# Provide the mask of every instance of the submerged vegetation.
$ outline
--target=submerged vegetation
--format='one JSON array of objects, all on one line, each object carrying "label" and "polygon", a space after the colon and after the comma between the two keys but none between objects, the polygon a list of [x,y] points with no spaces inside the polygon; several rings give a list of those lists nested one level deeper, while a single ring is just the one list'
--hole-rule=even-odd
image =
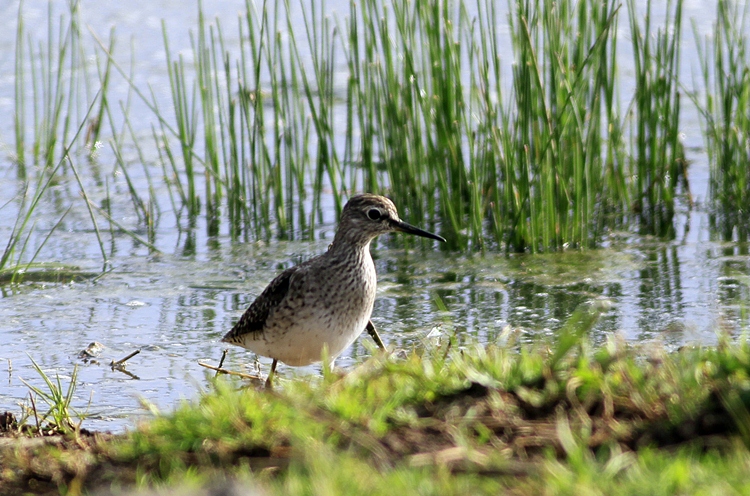
[{"label": "submerged vegetation", "polygon": [[393,493],[393,487],[426,494],[493,493],[504,490],[514,493],[579,494],[581,490],[599,494],[669,494],[700,491],[746,491],[750,440],[750,347],[745,340],[734,343],[724,340],[715,348],[684,348],[675,353],[629,346],[616,338],[594,347],[586,335],[601,308],[590,306],[577,311],[554,342],[519,346],[508,333],[503,344],[475,345],[450,340],[402,357],[377,356],[345,375],[330,373],[319,379],[284,381],[281,391],[257,391],[220,378],[209,381],[209,388],[196,403],[185,403],[171,413],[161,414],[120,436],[94,434],[78,429],[61,438],[39,438],[7,421],[3,429],[16,432],[11,450],[0,440],[0,493],[61,491],[70,494],[131,485],[195,485],[225,483],[259,486],[270,493],[295,494]]},{"label": "submerged vegetation", "polygon": [[[349,11],[330,16],[325,5],[299,5],[270,0],[250,3],[238,23],[238,45],[229,46],[225,27],[204,18],[201,5],[190,54],[172,52],[166,27],[163,34],[171,100],[165,101],[137,78],[137,64],[128,69],[119,61],[113,28],[108,41],[84,33],[76,1],[57,22],[50,3],[46,39],[28,30],[19,7],[16,53],[15,160],[19,179],[46,184],[77,170],[73,163],[86,156],[99,186],[106,182],[106,195],[93,202],[85,193],[86,181],[78,180],[104,259],[108,259],[96,220],[154,249],[161,219],[170,209],[180,230],[192,231],[202,215],[209,235],[225,234],[236,240],[312,237],[329,200],[339,212],[348,193],[363,190],[390,194],[414,222],[435,227],[457,248],[536,252],[597,245],[613,229],[629,229],[671,238],[676,207],[692,208],[685,151],[680,140],[680,119],[685,101],[697,104],[704,121],[711,168],[711,206],[723,239],[746,238],[747,168],[743,134],[744,76],[748,67],[743,15],[724,0],[717,3],[716,38],[698,41],[703,82],[686,100],[681,79],[682,1],[666,2],[663,26],[656,23],[650,2],[644,10],[631,1],[624,7],[615,1],[510,2],[507,25],[510,35],[506,41],[495,1],[384,2],[373,0],[349,3]],[[137,224],[123,227],[114,220],[110,186],[126,189]],[[127,100],[114,102],[110,96],[113,79],[128,85]],[[627,81],[617,67],[628,53],[635,73]],[[103,159],[112,160],[112,175],[106,175]]]}]

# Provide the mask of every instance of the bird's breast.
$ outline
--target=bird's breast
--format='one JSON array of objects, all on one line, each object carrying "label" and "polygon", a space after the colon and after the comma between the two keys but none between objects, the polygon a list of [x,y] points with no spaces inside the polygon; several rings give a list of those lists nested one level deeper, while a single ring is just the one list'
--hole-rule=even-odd
[{"label": "bird's breast", "polygon": [[325,266],[315,267],[308,272],[303,282],[268,318],[261,342],[255,342],[252,349],[280,360],[290,365],[304,365],[319,361],[325,347],[329,356],[332,360],[353,343],[365,328],[373,310],[377,280],[374,265],[369,254],[355,265],[349,260],[330,260]]}]

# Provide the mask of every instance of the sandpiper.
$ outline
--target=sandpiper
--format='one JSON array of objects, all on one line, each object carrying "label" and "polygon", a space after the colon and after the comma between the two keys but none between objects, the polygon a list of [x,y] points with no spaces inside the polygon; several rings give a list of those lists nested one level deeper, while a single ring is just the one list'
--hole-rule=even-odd
[{"label": "sandpiper", "polygon": [[375,300],[377,276],[369,248],[372,240],[379,235],[394,231],[412,234],[444,242],[444,238],[400,221],[395,205],[387,198],[371,194],[361,194],[352,197],[344,207],[335,237],[327,252],[284,271],[275,278],[248,308],[234,327],[223,337],[222,341],[237,345],[274,360],[266,384],[270,389],[278,361],[294,366],[301,366],[320,361],[325,348],[331,364],[340,353],[352,344],[365,329],[381,349],[385,348],[370,318]]}]

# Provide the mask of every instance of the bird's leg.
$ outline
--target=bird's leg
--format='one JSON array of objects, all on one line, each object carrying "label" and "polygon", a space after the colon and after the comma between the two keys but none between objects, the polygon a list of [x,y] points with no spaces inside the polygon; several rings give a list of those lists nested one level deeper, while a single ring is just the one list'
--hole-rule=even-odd
[{"label": "bird's leg", "polygon": [[272,379],[275,374],[276,369],[278,361],[277,359],[273,359],[272,365],[269,374],[265,383],[265,388],[271,390],[273,389]]},{"label": "bird's leg", "polygon": [[381,350],[385,350],[386,348],[383,343],[376,329],[370,319],[368,322],[365,329],[375,342]]}]

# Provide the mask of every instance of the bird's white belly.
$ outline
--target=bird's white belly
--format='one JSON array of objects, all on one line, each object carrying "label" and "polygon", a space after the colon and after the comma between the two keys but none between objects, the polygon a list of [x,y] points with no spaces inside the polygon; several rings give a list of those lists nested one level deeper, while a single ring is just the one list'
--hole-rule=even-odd
[{"label": "bird's white belly", "polygon": [[375,296],[374,286],[365,285],[355,290],[340,291],[338,287],[333,290],[330,299],[321,299],[318,292],[310,293],[308,296],[291,301],[287,301],[270,315],[262,334],[253,339],[246,340],[245,347],[261,355],[271,357],[293,366],[301,366],[320,361],[325,355],[331,362],[354,342],[365,329],[372,312]]}]

